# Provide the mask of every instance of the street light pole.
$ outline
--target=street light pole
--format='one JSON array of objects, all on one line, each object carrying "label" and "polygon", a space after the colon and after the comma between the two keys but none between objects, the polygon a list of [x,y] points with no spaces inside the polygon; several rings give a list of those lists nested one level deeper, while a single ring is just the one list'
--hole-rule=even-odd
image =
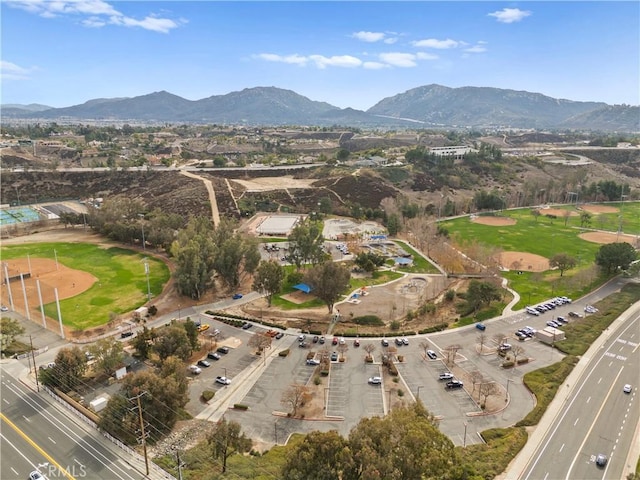
[{"label": "street light pole", "polygon": [[151,299],[150,285],[149,274],[150,274],[149,269],[149,265],[147,260],[145,257],[144,261],[145,271],[147,283],[147,297],[149,302]]},{"label": "street light pole", "polygon": [[463,448],[466,448],[466,444],[467,428],[467,422],[464,422],[464,433],[463,444]]},{"label": "street light pole", "polygon": [[509,379],[507,379],[506,389],[505,398],[505,402],[507,402],[508,398],[509,383],[512,381]]},{"label": "street light pole", "polygon": [[421,385],[417,387],[417,391],[416,398],[419,400],[420,389],[423,387]]}]

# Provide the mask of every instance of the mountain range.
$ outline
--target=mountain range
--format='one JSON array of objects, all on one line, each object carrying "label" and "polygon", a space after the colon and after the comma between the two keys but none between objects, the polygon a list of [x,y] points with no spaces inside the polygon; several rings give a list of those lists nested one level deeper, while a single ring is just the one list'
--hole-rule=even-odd
[{"label": "mountain range", "polygon": [[584,102],[553,98],[537,93],[487,87],[468,87],[452,88],[433,84],[415,88],[380,101],[366,111],[336,107],[325,102],[314,101],[293,91],[274,87],[257,87],[192,101],[164,91],[128,98],[94,99],[81,104],[63,108],[51,108],[44,105],[1,105],[2,119],[88,121],[157,122],[211,124],[348,126],[386,128],[502,128],[596,130],[626,132],[640,132],[640,106],[610,105],[600,102]]}]

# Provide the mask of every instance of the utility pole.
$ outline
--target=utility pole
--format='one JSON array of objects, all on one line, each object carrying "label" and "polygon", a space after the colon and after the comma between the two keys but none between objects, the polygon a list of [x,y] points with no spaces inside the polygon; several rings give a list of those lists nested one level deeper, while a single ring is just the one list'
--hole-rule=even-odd
[{"label": "utility pole", "polygon": [[31,354],[34,368],[35,378],[37,390],[38,393],[39,391],[38,373],[36,365],[35,356],[35,355],[33,347],[32,339],[31,335],[29,335],[30,343]]},{"label": "utility pole", "polygon": [[137,406],[133,408],[135,409],[137,408],[139,416],[140,428],[141,435],[139,440],[143,447],[143,452],[145,461],[146,475],[149,476],[149,465],[146,444],[146,437],[145,426],[141,404],[140,398],[148,392],[144,391],[134,397],[130,398],[129,401],[136,400]]},{"label": "utility pole", "polygon": [[184,465],[181,461],[180,457],[180,453],[178,449],[176,449],[176,455],[178,474],[178,480],[183,480],[182,473],[182,468]]}]

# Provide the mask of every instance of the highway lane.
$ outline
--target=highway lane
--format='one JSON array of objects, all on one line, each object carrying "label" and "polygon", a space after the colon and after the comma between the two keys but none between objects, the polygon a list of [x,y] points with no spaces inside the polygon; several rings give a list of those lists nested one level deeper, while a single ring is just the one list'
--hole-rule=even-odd
[{"label": "highway lane", "polygon": [[[29,472],[39,465],[48,478],[69,478],[114,479],[131,480],[144,478],[144,471],[138,471],[123,459],[128,455],[101,436],[99,432],[88,426],[82,426],[74,418],[47,399],[25,387],[21,382],[4,371],[1,378],[2,414],[2,478],[27,478]],[[7,452],[18,450],[24,455],[11,455]]]},{"label": "highway lane", "polygon": [[[520,477],[524,480],[544,479],[595,479],[602,480],[622,477],[627,455],[632,445],[634,430],[640,419],[637,394],[638,382],[640,375],[640,315],[635,314],[607,339],[600,350],[592,358],[570,394],[559,391],[558,395],[566,395],[566,399],[554,422],[539,445]],[[606,454],[609,459],[606,468],[598,468],[595,464],[596,454]],[[635,388],[631,395],[623,393],[622,388],[628,382]]]}]

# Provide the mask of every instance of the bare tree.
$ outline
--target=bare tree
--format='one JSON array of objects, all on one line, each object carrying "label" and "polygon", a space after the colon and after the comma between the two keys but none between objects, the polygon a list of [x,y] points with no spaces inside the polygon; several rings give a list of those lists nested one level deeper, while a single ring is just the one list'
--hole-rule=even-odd
[{"label": "bare tree", "polygon": [[475,370],[470,373],[470,378],[472,382],[473,387],[472,394],[472,396],[475,391],[476,385],[482,383],[483,379],[483,377],[482,373],[478,370]]},{"label": "bare tree", "polygon": [[525,353],[525,349],[521,346],[519,345],[515,345],[512,349],[512,353],[514,360],[514,366],[517,366],[517,358]]},{"label": "bare tree", "polygon": [[477,334],[477,340],[479,344],[480,348],[479,349],[479,353],[482,354],[483,350],[483,348],[487,340],[487,337],[485,333],[484,332]]},{"label": "bare tree", "polygon": [[448,346],[443,350],[446,354],[446,363],[449,365],[455,365],[455,361],[457,353],[462,347],[458,344],[453,344]]},{"label": "bare tree", "polygon": [[495,382],[480,383],[479,393],[481,400],[480,402],[483,407],[486,403],[486,401],[489,396],[497,394],[498,390],[497,386]]},{"label": "bare tree", "polygon": [[255,334],[250,338],[248,342],[248,346],[256,349],[259,353],[266,349],[271,347],[272,342],[272,338],[265,334]]},{"label": "bare tree", "polygon": [[504,334],[500,333],[496,333],[492,336],[492,340],[497,344],[498,350],[500,346],[502,346],[506,338]]},{"label": "bare tree", "polygon": [[363,348],[364,350],[367,354],[367,360],[371,359],[372,361],[372,352],[376,349],[375,345],[374,345],[370,343],[366,343]]},{"label": "bare tree", "polygon": [[291,410],[290,415],[295,417],[300,407],[303,406],[309,395],[307,387],[303,385],[299,384],[293,384],[283,392],[281,399],[281,405],[288,406]]},{"label": "bare tree", "polygon": [[424,350],[424,354],[426,358],[427,350],[429,349],[430,345],[427,341],[421,341],[419,344],[419,346]]},{"label": "bare tree", "polygon": [[342,343],[337,346],[337,350],[340,354],[341,358],[345,359],[344,358],[344,355],[348,349],[349,349],[347,344],[346,343]]}]

